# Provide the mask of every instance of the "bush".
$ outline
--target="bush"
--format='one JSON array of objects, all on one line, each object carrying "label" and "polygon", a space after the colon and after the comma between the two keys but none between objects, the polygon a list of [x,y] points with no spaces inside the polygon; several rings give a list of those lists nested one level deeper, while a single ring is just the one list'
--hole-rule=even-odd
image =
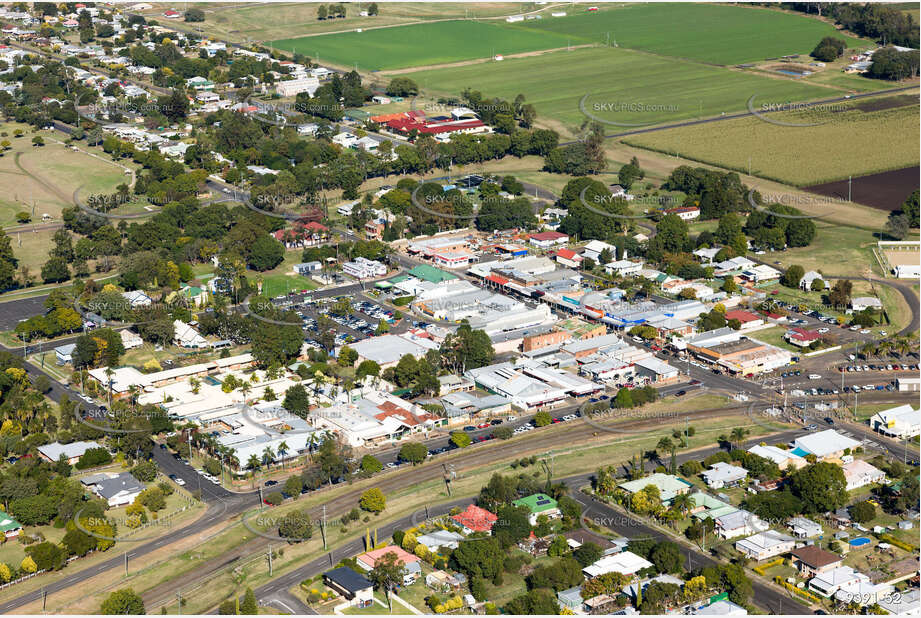
[{"label": "bush", "polygon": [[112,457],[108,450],[103,447],[93,448],[86,450],[76,464],[76,468],[81,470],[89,468],[108,464],[112,462]]},{"label": "bush", "polygon": [[282,504],[284,498],[280,492],[275,491],[268,494],[264,499],[268,504],[275,506]]}]

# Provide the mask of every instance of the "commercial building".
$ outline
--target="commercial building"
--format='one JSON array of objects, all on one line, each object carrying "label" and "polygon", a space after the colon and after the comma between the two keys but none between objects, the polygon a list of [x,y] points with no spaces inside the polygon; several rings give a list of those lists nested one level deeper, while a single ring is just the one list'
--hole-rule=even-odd
[{"label": "commercial building", "polygon": [[344,273],[358,279],[367,279],[386,275],[387,271],[387,266],[377,261],[368,259],[361,257],[356,257],[353,261],[345,262],[342,267]]},{"label": "commercial building", "polygon": [[304,92],[308,93],[312,98],[320,85],[319,80],[315,77],[302,77],[304,78],[276,82],[275,87],[276,93],[282,97],[291,97]]},{"label": "commercial building", "polygon": [[382,369],[395,366],[403,356],[408,354],[420,359],[430,350],[438,349],[438,344],[431,339],[408,333],[399,335],[386,335],[370,338],[350,344],[350,348],[357,352],[359,363],[364,360],[372,360],[378,363]]},{"label": "commercial building", "polygon": [[336,432],[343,441],[354,447],[367,447],[398,440],[408,435],[417,434],[425,434],[441,422],[435,416],[416,405],[388,393],[380,392],[373,392],[352,403],[338,403],[329,407],[320,407],[313,411],[311,418],[317,428]]},{"label": "commercial building", "polygon": [[808,454],[813,454],[818,460],[831,459],[839,459],[847,450],[851,452],[861,444],[860,442],[840,434],[834,430],[829,429],[819,432],[798,437],[794,441],[794,448],[793,453],[804,457]]},{"label": "commercial building", "polygon": [[921,434],[921,413],[909,404],[905,404],[877,413],[869,419],[870,427],[875,431],[891,437],[901,439],[913,437]]},{"label": "commercial building", "polygon": [[723,342],[713,344],[709,342],[701,344],[694,340],[687,342],[687,349],[695,356],[710,363],[722,368],[732,374],[741,375],[755,375],[788,365],[792,360],[792,355],[787,351],[756,340],[740,336],[737,331],[733,331],[735,335],[728,334],[724,337],[719,337]]},{"label": "commercial building", "polygon": [[510,363],[503,363],[469,370],[464,375],[473,380],[479,387],[507,398],[515,405],[526,410],[536,410],[557,405],[566,401],[569,397],[566,389],[550,385],[523,373]]}]

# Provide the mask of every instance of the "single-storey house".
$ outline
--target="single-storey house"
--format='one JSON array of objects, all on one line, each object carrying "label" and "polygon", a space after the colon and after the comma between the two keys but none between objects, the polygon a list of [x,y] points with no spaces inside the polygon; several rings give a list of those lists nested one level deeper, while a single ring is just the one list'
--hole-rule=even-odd
[{"label": "single-storey house", "polygon": [[748,557],[758,561],[787,553],[791,551],[795,546],[795,540],[791,537],[782,533],[772,530],[765,531],[735,542],[735,548]]},{"label": "single-storey house", "polygon": [[41,457],[47,461],[54,463],[58,461],[63,454],[71,466],[76,463],[88,449],[100,448],[99,443],[88,441],[79,441],[67,444],[63,444],[56,442],[40,446],[37,449]]},{"label": "single-storey house", "polygon": [[814,577],[818,575],[835,569],[841,566],[844,558],[837,554],[822,549],[814,545],[808,545],[793,550],[792,554],[794,566],[796,566],[803,577]]},{"label": "single-storey house", "polygon": [[364,576],[348,567],[339,567],[323,574],[324,584],[348,601],[350,606],[365,608],[373,605],[373,583]]},{"label": "single-storey house", "polygon": [[513,501],[513,506],[525,506],[529,511],[529,520],[532,526],[537,524],[537,518],[541,515],[545,515],[550,518],[556,518],[562,516],[557,501],[545,494],[538,493]]},{"label": "single-storey house", "polygon": [[704,471],[702,475],[708,486],[714,489],[720,489],[726,487],[734,487],[747,477],[748,472],[745,468],[724,462],[718,462],[710,466],[709,470]]},{"label": "single-storey house", "polygon": [[397,562],[402,562],[406,572],[404,576],[404,585],[410,585],[416,581],[422,572],[420,558],[410,553],[395,545],[389,545],[378,549],[375,549],[360,555],[356,558],[358,566],[366,571],[371,571],[375,566],[378,560],[387,554],[392,553],[397,556]]},{"label": "single-storey house", "polygon": [[498,519],[497,515],[481,507],[471,504],[462,512],[451,517],[461,528],[467,534],[471,534],[475,532],[490,532],[493,525]]}]

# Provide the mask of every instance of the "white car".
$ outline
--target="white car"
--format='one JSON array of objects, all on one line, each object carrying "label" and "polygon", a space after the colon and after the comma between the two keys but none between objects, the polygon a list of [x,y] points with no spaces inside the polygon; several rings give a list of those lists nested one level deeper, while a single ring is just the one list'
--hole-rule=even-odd
[{"label": "white car", "polygon": [[875,390],[875,386],[874,385],[866,384],[868,385],[863,385],[863,390]]},{"label": "white car", "polygon": [[868,329],[863,329],[859,331],[860,334],[864,334],[865,335],[870,333],[871,331]]},{"label": "white car", "polygon": [[517,416],[508,416],[506,420],[507,422],[511,422],[517,420]]},{"label": "white car", "polygon": [[178,477],[175,479],[175,483],[180,486],[185,486],[186,483],[182,478]]},{"label": "white car", "polygon": [[829,332],[829,329],[824,327],[817,330],[817,332],[821,334],[824,334]]},{"label": "white car", "polygon": [[855,326],[850,327],[850,330],[854,332],[856,332],[860,330],[860,326],[855,325]]},{"label": "white car", "polygon": [[807,377],[811,380],[818,380],[822,378],[822,376],[818,374],[811,374]]}]

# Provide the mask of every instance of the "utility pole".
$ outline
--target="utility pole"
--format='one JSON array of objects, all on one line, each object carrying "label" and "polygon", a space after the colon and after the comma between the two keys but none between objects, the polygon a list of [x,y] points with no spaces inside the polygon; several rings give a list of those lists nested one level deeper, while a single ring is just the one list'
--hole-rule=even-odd
[{"label": "utility pole", "polygon": [[325,532],[326,522],[326,506],[324,503],[323,508],[323,513],[321,525],[321,535],[322,537],[324,550],[328,549],[327,548],[327,540]]},{"label": "utility pole", "polygon": [[852,194],[851,190],[852,186],[852,176],[849,176],[848,183],[848,202],[852,201],[851,200]]},{"label": "utility pole", "polygon": [[177,612],[178,615],[181,615],[182,605],[181,589],[177,593],[177,603],[178,607]]},{"label": "utility pole", "polygon": [[273,574],[273,570],[272,551],[271,547],[269,547],[267,552],[268,558],[269,568],[269,572],[270,578]]},{"label": "utility pole", "polygon": [[125,551],[124,556],[125,577],[128,577],[129,572],[128,571],[128,555]]}]

